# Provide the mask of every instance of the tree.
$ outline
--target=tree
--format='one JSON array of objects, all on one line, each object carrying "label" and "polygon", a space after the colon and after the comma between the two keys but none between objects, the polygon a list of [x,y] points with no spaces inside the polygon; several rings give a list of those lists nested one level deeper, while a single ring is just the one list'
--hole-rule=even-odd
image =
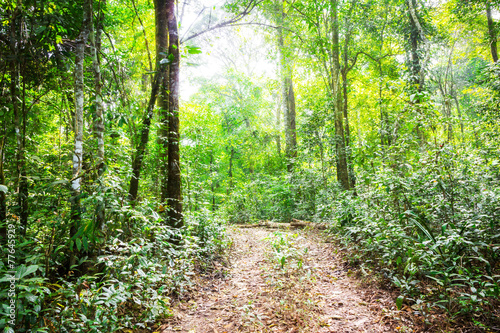
[{"label": "tree", "polygon": [[[290,45],[290,34],[286,22],[288,20],[284,10],[284,0],[276,0],[276,16],[278,47],[280,72],[281,86],[281,108],[284,113],[285,135],[285,153],[287,160],[287,170],[292,173],[294,160],[297,156],[296,118],[295,96],[292,77],[293,71],[293,62],[292,49]],[[279,124],[279,116],[277,120]]]},{"label": "tree", "polygon": [[[105,0],[103,0],[98,2],[97,21],[90,24],[91,29],[89,37],[91,43],[94,78],[94,105],[95,109],[94,134],[97,140],[97,152],[98,162],[97,160],[98,177],[101,178],[105,170],[105,149],[104,134],[105,130],[104,123],[104,108],[102,94],[102,87],[101,62],[100,56],[101,50],[101,43],[102,23],[104,19],[103,8],[105,5]],[[101,201],[96,211],[96,227],[99,228],[104,223],[105,217],[105,211],[104,202]],[[103,179],[99,179],[100,183]]]},{"label": "tree", "polygon": [[169,224],[175,227],[183,227],[182,210],[182,206],[181,175],[179,153],[179,140],[180,136],[179,129],[179,75],[180,67],[179,40],[177,22],[175,11],[175,0],[168,0],[167,11],[169,39],[169,71],[168,110],[168,162],[167,185],[167,199]]},{"label": "tree", "polygon": [[[73,159],[73,176],[71,184],[73,192],[71,199],[71,220],[70,235],[71,241],[75,238],[81,226],[81,213],[80,200],[82,179],[84,134],[84,68],[85,48],[91,28],[92,16],[92,0],[84,0],[83,9],[83,19],[80,33],[76,41],[75,60],[75,78],[74,89],[75,111],[75,135]],[[77,253],[76,248],[71,255],[69,263],[70,267],[76,264]]]}]

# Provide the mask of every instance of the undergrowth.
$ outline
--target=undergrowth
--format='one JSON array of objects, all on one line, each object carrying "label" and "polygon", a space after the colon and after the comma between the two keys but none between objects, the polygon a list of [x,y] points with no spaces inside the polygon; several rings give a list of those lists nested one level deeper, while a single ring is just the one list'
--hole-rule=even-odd
[{"label": "undergrowth", "polygon": [[396,302],[399,309],[406,303],[429,325],[431,313],[444,312],[451,322],[459,323],[462,319],[473,323],[478,328],[499,327],[500,269],[500,189],[499,160],[493,156],[489,158],[467,149],[454,149],[445,145],[422,153],[418,160],[407,160],[382,166],[375,175],[360,174],[357,195],[347,193],[331,203],[330,232],[339,235],[341,240],[349,249],[351,262],[379,273],[391,281],[401,292]]},{"label": "undergrowth", "polygon": [[[213,260],[219,259],[230,244],[221,218],[207,211],[195,212],[185,217],[185,228],[177,230],[165,225],[159,215],[148,206],[142,206],[129,213],[142,223],[133,223],[130,232],[120,230],[102,244],[95,266],[87,266],[92,261],[88,258],[82,258],[69,274],[58,278],[50,277],[43,268],[44,260],[42,256],[29,257],[29,265],[20,265],[15,272],[17,293],[15,326],[3,319],[0,323],[0,328],[5,332],[31,332],[108,332],[137,330],[151,328],[162,319],[172,315],[171,304],[172,298],[190,291],[195,274],[200,270],[208,270]],[[0,293],[0,299],[6,299],[10,284],[8,279],[6,263],[2,260],[0,268],[3,277]],[[2,314],[9,314],[8,304],[2,301]],[[18,247],[18,251],[27,248],[30,244],[23,244]]]}]

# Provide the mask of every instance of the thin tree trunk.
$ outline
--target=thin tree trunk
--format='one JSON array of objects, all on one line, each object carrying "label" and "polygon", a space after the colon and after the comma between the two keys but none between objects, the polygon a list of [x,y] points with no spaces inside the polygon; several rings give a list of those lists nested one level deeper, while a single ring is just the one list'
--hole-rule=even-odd
[{"label": "thin tree trunk", "polygon": [[[75,60],[75,85],[74,89],[75,99],[75,139],[73,161],[73,173],[71,207],[71,216],[70,239],[73,239],[76,235],[80,226],[81,221],[80,210],[81,178],[83,155],[83,145],[84,117],[83,111],[84,105],[84,67],[85,47],[89,35],[92,11],[92,2],[89,0],[84,0],[84,14],[81,31],[76,41]],[[74,265],[79,251],[74,248],[70,255],[70,267]]]},{"label": "thin tree trunk", "polygon": [[[352,189],[355,187],[355,181],[354,170],[352,160],[351,140],[348,113],[348,92],[347,87],[348,83],[347,78],[347,73],[342,75],[343,83],[342,82],[343,88],[343,113],[345,125],[345,136],[346,156],[348,168],[349,180],[349,188]],[[345,64],[347,67],[347,54],[345,57]]]},{"label": "thin tree trunk", "polygon": [[[423,92],[424,79],[421,61],[420,46],[423,40],[423,33],[422,28],[418,20],[418,17],[415,10],[416,4],[416,0],[407,0],[408,12],[410,27],[410,34],[409,38],[410,46],[410,74],[411,72],[410,83],[411,87],[418,93]],[[415,128],[416,134],[421,145],[423,144],[425,140],[419,119]],[[420,102],[420,96],[418,96],[415,102],[417,113],[421,111],[419,106]]]},{"label": "thin tree trunk", "polygon": [[232,146],[230,151],[229,168],[228,174],[229,180],[229,187],[227,192],[228,196],[232,191],[233,187],[233,162],[234,154],[235,152],[233,147]]},{"label": "thin tree trunk", "polygon": [[[6,193],[0,189],[0,222],[3,226],[0,226],[0,235],[1,245],[6,239],[7,235],[6,212],[7,214],[6,205]],[[6,139],[5,132],[5,127],[3,128],[2,137],[0,143],[0,184],[5,186],[4,163],[4,154],[5,140]],[[6,124],[1,124],[4,125]]]},{"label": "thin tree trunk", "polygon": [[[211,183],[212,205],[212,212],[216,211],[215,210],[215,203],[216,205],[215,198],[215,181],[212,177]],[[210,175],[212,175],[213,171],[213,151],[211,151],[210,158],[210,165],[209,169],[210,171]]]},{"label": "thin tree trunk", "polygon": [[[157,102],[160,108],[160,129],[158,133],[160,144],[164,146],[160,153],[160,177],[167,174],[165,166],[167,163],[167,149],[168,117],[167,112],[168,108],[167,91],[168,87],[167,74],[167,54],[168,50],[167,19],[167,0],[155,0],[156,40],[156,69],[154,77],[152,81],[151,92],[147,108],[142,123],[141,132],[137,148],[132,161],[132,175],[129,188],[129,200],[135,205],[138,194],[139,182],[142,166],[144,156],[149,139],[149,134],[155,106]],[[166,200],[166,180],[161,178],[160,187],[160,194],[162,203]]]},{"label": "thin tree trunk", "polygon": [[379,100],[380,122],[380,134],[381,146],[383,150],[385,144],[389,145],[388,142],[388,134],[385,114],[384,109],[383,97],[382,78],[382,67],[381,60],[378,61],[379,73]]},{"label": "thin tree trunk", "polygon": [[[98,174],[99,179],[103,175],[105,168],[105,155],[104,132],[105,131],[104,124],[104,107],[102,97],[102,82],[100,66],[100,59],[99,55],[101,48],[101,34],[103,15],[102,9],[100,8],[98,17],[95,26],[92,30],[90,36],[92,51],[94,78],[94,89],[96,116],[94,123],[94,134],[97,140]],[[96,229],[99,229],[105,221],[105,206],[104,202],[98,202],[96,210]],[[100,1],[99,6],[104,5]]]},{"label": "thin tree trunk", "polygon": [[[19,217],[21,230],[20,231],[21,235],[25,235],[28,222],[28,186],[26,177],[25,162],[25,132],[26,127],[25,90],[25,80],[23,75],[23,92],[21,97],[19,92],[21,69],[23,61],[22,56],[18,53],[21,35],[17,32],[21,31],[22,22],[15,23],[18,18],[22,18],[21,13],[22,4],[19,0],[16,9],[12,15],[11,21],[10,40],[10,48],[13,55],[13,59],[10,64],[11,85],[10,86],[11,100],[14,116],[14,125],[16,140],[16,148],[17,194],[17,213]],[[19,105],[19,100],[22,100],[22,106]]]},{"label": "thin tree trunk", "polygon": [[143,119],[140,137],[137,148],[132,161],[132,176],[130,180],[129,191],[128,197],[132,204],[135,205],[137,199],[140,175],[144,156],[149,139],[149,135],[152,118],[153,118],[154,110],[159,90],[161,73],[159,72],[165,70],[165,66],[161,65],[157,70],[152,81],[152,85],[151,92],[146,112]]},{"label": "thin tree trunk", "polygon": [[[7,130],[6,126],[7,122],[5,115],[1,120],[0,125],[1,123],[0,152],[0,185],[6,186],[4,170],[5,154],[5,146],[7,142]],[[0,191],[0,241],[0,245],[4,245],[7,238],[7,207],[6,202],[7,196],[4,191]],[[3,77],[0,83],[0,98],[3,100],[6,96],[7,91],[3,81],[5,79],[8,68],[6,65],[2,74]]]},{"label": "thin tree trunk", "polygon": [[350,186],[346,150],[343,120],[342,92],[340,86],[340,62],[339,39],[338,1],[339,0],[332,0],[332,29],[332,44],[333,67],[332,76],[332,97],[334,105],[335,133],[335,139],[337,158],[337,178],[341,186],[345,190],[349,190]]},{"label": "thin tree trunk", "polygon": [[452,96],[455,102],[459,119],[461,132],[461,141],[463,141],[464,137],[464,126],[463,122],[462,115],[459,102],[455,92],[454,91]]},{"label": "thin tree trunk", "polygon": [[488,26],[489,40],[490,47],[492,58],[495,63],[498,61],[497,44],[497,33],[495,28],[489,1],[486,1],[486,9]]},{"label": "thin tree trunk", "polygon": [[292,69],[292,61],[289,55],[290,50],[288,48],[285,41],[287,38],[284,27],[285,23],[284,2],[283,0],[278,0],[277,23],[279,27],[277,30],[278,34],[278,47],[280,66],[280,72],[282,88],[282,106],[284,114],[285,136],[285,153],[287,160],[287,168],[288,172],[293,172],[293,160],[297,157],[296,147],[297,143],[296,134],[296,121],[295,96],[293,88]]},{"label": "thin tree trunk", "polygon": [[28,226],[29,208],[28,198],[29,196],[27,176],[25,151],[26,143],[26,130],[27,120],[26,97],[26,85],[25,64],[24,59],[21,63],[20,73],[22,77],[21,116],[21,128],[20,143],[18,146],[18,150],[19,156],[18,161],[19,183],[19,193],[18,202],[20,209],[20,213],[21,235],[26,235]]},{"label": "thin tree trunk", "polygon": [[276,138],[276,145],[278,156],[282,155],[281,154],[281,104],[281,98],[279,98],[279,102],[276,111],[276,127],[277,131]]},{"label": "thin tree trunk", "polygon": [[169,114],[168,123],[169,127],[168,136],[168,168],[167,191],[168,197],[167,202],[169,207],[168,214],[169,221],[168,222],[171,226],[179,228],[183,226],[182,209],[181,175],[179,153],[179,141],[180,137],[179,128],[179,76],[180,66],[178,27],[175,12],[175,0],[168,0],[168,20],[169,42],[169,54],[171,61],[169,65]]},{"label": "thin tree trunk", "polygon": [[[167,190],[168,176],[169,122],[169,92],[168,65],[165,70],[161,72],[159,79],[160,86],[157,101],[159,109],[159,117],[160,125],[158,131],[158,142],[161,147],[159,155],[160,195],[160,199],[163,204],[168,200],[168,188]],[[155,37],[156,43],[156,63],[157,69],[161,65],[171,62],[169,51],[168,11],[168,2],[171,0],[155,0],[155,11],[156,33]]]},{"label": "thin tree trunk", "polygon": [[285,131],[286,141],[286,154],[289,161],[287,167],[289,172],[293,171],[294,160],[297,155],[296,147],[297,143],[296,134],[296,119],[295,96],[293,86],[292,75],[290,70],[289,75],[285,80],[285,86],[287,90],[286,98],[287,108],[287,112],[285,112],[285,118],[286,127]]}]

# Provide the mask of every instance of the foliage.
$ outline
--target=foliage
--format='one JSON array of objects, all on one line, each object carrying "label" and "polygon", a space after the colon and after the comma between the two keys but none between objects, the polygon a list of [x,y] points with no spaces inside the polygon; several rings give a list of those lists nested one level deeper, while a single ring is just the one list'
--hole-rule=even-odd
[{"label": "foliage", "polygon": [[[22,331],[115,331],[140,328],[152,329],[157,321],[171,314],[171,298],[190,291],[193,274],[209,272],[231,246],[224,225],[268,220],[288,222],[293,218],[328,223],[352,250],[352,260],[382,272],[402,293],[396,305],[411,304],[424,315],[437,309],[485,325],[498,314],[499,282],[500,158],[499,63],[491,63],[499,30],[496,16],[487,17],[488,8],[498,6],[498,1],[322,1],[300,0],[278,6],[272,1],[230,1],[209,9],[199,0],[179,6],[180,38],[189,38],[189,45],[179,44],[181,57],[180,156],[185,227],[179,231],[166,226],[165,215],[172,210],[162,197],[165,148],[158,108],[148,113],[155,73],[155,9],[152,1],[130,0],[123,2],[92,1],[92,33],[84,57],[84,126],[79,195],[72,189],[75,142],[75,45],[84,23],[82,2],[52,1],[7,1],[0,9],[0,241],[2,249],[0,292],[2,314],[9,314],[8,304],[15,304],[16,322],[0,321],[0,327]],[[283,269],[292,261],[299,265],[302,252],[293,237],[278,233],[270,239],[276,261]],[[291,119],[284,115],[283,87],[293,87],[296,109],[297,154],[287,155],[285,128],[291,130]],[[132,201],[128,195],[135,156],[147,121],[151,122],[141,171],[138,199]],[[350,192],[341,190],[338,177],[341,156],[345,155]],[[291,60],[287,81],[278,70],[281,56]],[[94,62],[100,65],[102,95],[97,97]],[[97,98],[101,98],[105,106],[104,125],[97,121]],[[105,165],[100,163],[100,130],[104,135]],[[18,278],[13,298],[9,274]],[[159,51],[158,56],[168,62],[171,57]],[[347,150],[338,149],[343,139]]]},{"label": "foliage", "polygon": [[[453,316],[464,315],[482,316],[482,320],[490,320],[485,309],[492,311],[498,303],[499,291],[499,237],[498,232],[500,197],[500,179],[498,175],[498,155],[486,158],[470,147],[464,146],[453,147],[445,144],[424,152],[417,158],[400,162],[396,165],[382,165],[376,175],[363,175],[365,183],[358,188],[358,197],[346,196],[332,209],[331,220],[332,231],[339,232],[353,250],[353,260],[378,267],[399,288],[406,302],[420,304],[425,300],[428,307],[440,307]],[[430,310],[420,305],[419,310],[424,315]]]},{"label": "foliage", "polygon": [[[31,255],[26,259],[35,264],[28,266],[19,266],[16,272],[17,282],[17,320],[33,331],[70,332],[113,332],[129,328],[143,328],[150,327],[163,318],[172,315],[170,307],[172,295],[186,293],[193,284],[192,278],[201,266],[206,268],[212,260],[218,260],[229,245],[221,219],[208,212],[198,213],[188,216],[186,230],[177,230],[164,225],[158,214],[146,206],[136,208],[133,218],[145,221],[138,228],[134,228],[128,236],[125,231],[118,229],[116,235],[108,238],[94,264],[90,258],[81,260],[77,267],[88,266],[88,272],[83,274],[72,272],[52,283],[47,277],[29,277],[40,268],[41,259]],[[2,299],[7,299],[10,283],[2,286],[1,295]],[[2,313],[8,314],[7,302],[3,303]],[[8,282],[6,273],[1,282]],[[3,265],[2,274],[9,270]],[[179,244],[171,243],[174,237]],[[7,327],[4,320],[1,327]]]},{"label": "foliage", "polygon": [[299,244],[297,244],[301,237],[296,233],[292,234],[284,233],[277,231],[270,235],[267,239],[273,251],[270,255],[272,261],[276,262],[281,269],[285,269],[285,265],[293,269],[302,269],[304,262],[304,256],[308,253],[308,248],[299,248]]}]

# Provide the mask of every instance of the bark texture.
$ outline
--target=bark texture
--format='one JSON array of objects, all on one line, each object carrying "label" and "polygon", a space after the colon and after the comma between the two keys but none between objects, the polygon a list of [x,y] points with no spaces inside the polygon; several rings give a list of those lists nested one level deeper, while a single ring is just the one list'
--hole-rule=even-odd
[{"label": "bark texture", "polygon": [[[6,193],[0,189],[0,222],[3,226],[0,226],[0,244],[5,244],[3,243],[6,239],[7,235],[6,212],[7,214],[6,203]],[[4,163],[4,159],[5,135],[5,129],[3,129],[2,138],[0,142],[0,184],[5,186]]]},{"label": "bark texture", "polygon": [[338,10],[338,0],[332,0],[331,4],[332,8],[332,55],[333,61],[331,89],[334,112],[335,134],[335,140],[337,159],[337,178],[341,186],[345,190],[350,190],[350,185],[348,167],[346,150],[346,146],[343,120],[344,116],[343,112],[342,93],[340,85],[340,78],[341,74],[340,69],[339,27]]},{"label": "bark texture", "polygon": [[490,4],[487,0],[486,5],[486,9],[488,25],[489,41],[492,58],[495,63],[498,61],[497,44],[497,33],[495,28],[491,10],[491,8]]},{"label": "bark texture", "polygon": [[297,146],[296,129],[296,118],[295,97],[292,78],[293,70],[292,60],[290,54],[290,49],[287,45],[288,36],[284,27],[286,18],[284,11],[284,0],[278,0],[277,5],[278,10],[277,14],[278,34],[278,47],[280,66],[280,72],[282,88],[282,107],[284,114],[285,136],[285,153],[287,160],[287,168],[289,172],[293,172],[293,162],[297,155],[296,146]]},{"label": "bark texture", "polygon": [[[81,219],[80,212],[81,176],[83,157],[83,142],[84,120],[83,107],[84,109],[84,68],[85,46],[89,37],[92,14],[92,2],[89,0],[84,0],[84,13],[81,31],[76,41],[75,60],[75,82],[74,86],[75,104],[75,139],[73,159],[73,179],[71,185],[73,193],[71,199],[71,219],[70,238],[74,238],[80,226]],[[75,264],[78,251],[74,249],[70,258],[70,267]]]},{"label": "bark texture", "polygon": [[[425,37],[416,12],[416,0],[407,0],[410,34],[409,32],[410,60],[410,83],[411,87],[415,92],[420,93],[423,91],[425,82],[424,79],[424,72],[422,62],[422,48],[421,46],[425,40]],[[417,119],[417,123],[415,128],[415,132],[421,145],[425,142],[424,130],[423,132],[421,121]],[[417,113],[421,113],[421,109],[419,106],[420,102],[420,98],[419,94],[414,103]]]},{"label": "bark texture", "polygon": [[169,64],[169,90],[168,139],[168,172],[167,187],[168,221],[169,225],[179,228],[183,226],[181,180],[181,174],[179,154],[179,141],[180,137],[179,118],[179,76],[180,66],[179,44],[178,27],[175,12],[175,0],[168,0],[168,21],[169,43],[169,56],[171,60]]},{"label": "bark texture", "polygon": [[[92,54],[94,78],[94,101],[95,109],[94,130],[94,134],[97,140],[97,162],[98,178],[101,178],[105,169],[105,152],[104,133],[105,129],[104,124],[104,105],[102,97],[102,82],[100,62],[101,38],[103,15],[102,9],[99,8],[97,20],[93,26],[90,36],[92,50]],[[105,211],[104,202],[100,202],[97,206],[96,211],[96,229],[100,228],[104,222],[105,218]],[[103,6],[105,2],[100,2],[98,6]]]},{"label": "bark texture", "polygon": [[159,81],[159,90],[157,99],[157,103],[159,108],[159,116],[160,126],[158,130],[158,142],[161,147],[159,157],[160,193],[161,203],[166,202],[168,197],[167,181],[168,173],[169,126],[169,80],[168,76],[169,72],[167,64],[170,64],[172,60],[169,51],[168,5],[170,0],[155,0],[155,11],[156,33],[155,37],[156,43],[156,56],[157,68],[164,67],[166,69],[160,72]]}]

